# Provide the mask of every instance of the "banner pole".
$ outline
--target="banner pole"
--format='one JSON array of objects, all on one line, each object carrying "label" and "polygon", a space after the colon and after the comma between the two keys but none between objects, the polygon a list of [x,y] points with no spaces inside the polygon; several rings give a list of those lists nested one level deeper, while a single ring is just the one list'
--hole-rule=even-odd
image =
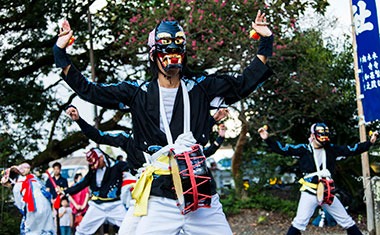
[{"label": "banner pole", "polygon": [[[356,84],[356,96],[359,120],[358,121],[359,131],[360,137],[360,141],[363,142],[367,140],[365,122],[362,102],[362,98],[360,86],[358,63],[357,52],[356,36],[355,31],[355,27],[353,17],[352,0],[349,0],[350,4],[351,23],[352,31],[352,39],[354,58],[354,73]],[[367,217],[367,229],[370,235],[375,235],[374,226],[374,219],[373,200],[371,187],[370,174],[370,170],[368,156],[368,151],[361,154],[363,182],[364,191],[366,207]]]}]

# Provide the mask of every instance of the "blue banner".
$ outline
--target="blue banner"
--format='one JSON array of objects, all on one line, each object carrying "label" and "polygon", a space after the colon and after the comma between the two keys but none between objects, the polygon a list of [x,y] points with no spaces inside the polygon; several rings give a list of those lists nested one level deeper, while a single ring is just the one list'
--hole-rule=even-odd
[{"label": "blue banner", "polygon": [[362,103],[363,105],[365,123],[380,119],[380,42],[380,32],[379,28],[380,16],[380,0],[352,0],[353,15],[353,19],[355,27],[356,41],[357,43],[358,71],[360,83]]}]

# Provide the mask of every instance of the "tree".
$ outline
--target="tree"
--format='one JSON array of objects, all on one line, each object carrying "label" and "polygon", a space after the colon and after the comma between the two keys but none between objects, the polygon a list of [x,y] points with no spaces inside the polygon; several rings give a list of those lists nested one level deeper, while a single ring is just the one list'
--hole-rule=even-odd
[{"label": "tree", "polygon": [[[309,1],[272,1],[269,6],[263,5],[256,1],[200,1],[190,0],[184,1],[174,0],[172,1],[110,1],[107,7],[94,15],[92,38],[96,46],[95,59],[96,78],[98,82],[115,82],[126,78],[133,79],[147,79],[147,49],[146,42],[148,33],[162,19],[176,19],[184,26],[188,39],[188,60],[190,67],[199,70],[216,69],[221,72],[226,71],[239,72],[253,57],[257,44],[248,38],[248,30],[255,17],[255,13],[260,8],[269,12],[271,24],[279,27],[274,29],[279,36],[285,33],[292,19],[297,18],[309,5],[318,12],[323,13],[327,3],[321,0]],[[93,2],[49,1],[36,1],[24,2],[5,1],[1,6],[0,27],[2,37],[1,52],[0,92],[2,96],[0,112],[1,117],[0,124],[8,133],[15,151],[12,155],[18,154],[39,159],[38,164],[45,163],[63,155],[59,143],[66,140],[60,136],[66,133],[66,120],[62,117],[62,111],[75,95],[60,99],[56,98],[56,91],[64,87],[60,79],[47,87],[46,83],[47,77],[59,72],[52,67],[53,61],[51,48],[56,40],[57,22],[61,17],[68,17],[75,32],[76,40],[70,52],[74,64],[87,75],[89,62],[87,45],[89,38],[87,23],[88,6]],[[41,153],[41,144],[47,148]],[[85,143],[74,146],[83,147]],[[76,149],[71,148],[65,154]]]},{"label": "tree", "polygon": [[[352,50],[348,38],[340,42],[342,47],[342,51],[334,50],[337,46],[325,42],[322,37],[322,32],[317,29],[311,29],[304,31],[296,31],[292,37],[281,39],[276,46],[276,57],[273,61],[272,66],[277,73],[272,79],[263,85],[260,92],[253,95],[253,101],[246,110],[249,120],[250,137],[244,152],[244,165],[254,160],[260,162],[255,168],[266,185],[268,177],[278,176],[275,171],[277,165],[289,171],[296,168],[294,159],[269,154],[257,134],[257,129],[265,124],[269,126],[270,132],[277,134],[288,143],[306,143],[310,133],[309,129],[312,123],[319,122],[325,122],[332,129],[332,142],[338,144],[347,144],[351,145],[359,141],[356,117],[357,113]],[[360,208],[362,201],[361,185],[357,179],[361,176],[361,167],[360,158],[356,157],[337,163],[335,182],[337,187],[344,189],[355,197],[356,209]]]},{"label": "tree", "polygon": [[[357,131],[353,128],[356,124],[356,109],[351,46],[346,39],[342,51],[336,53],[334,44],[326,44],[321,35],[322,29],[300,30],[297,19],[309,8],[323,15],[328,4],[325,0],[302,1],[298,0],[265,1],[267,5],[260,1],[234,0],[229,1],[217,0],[211,1],[181,0],[161,1],[157,0],[143,1],[122,1],[110,0],[107,7],[92,15],[92,38],[95,45],[95,73],[97,82],[118,82],[125,79],[150,79],[146,44],[149,33],[161,19],[177,19],[187,33],[188,64],[193,70],[239,73],[255,55],[259,43],[248,38],[248,31],[258,9],[266,12],[275,35],[275,56],[269,61],[276,74],[251,96],[234,106],[239,113],[242,124],[240,137],[230,141],[235,149],[233,172],[237,181],[241,178],[244,163],[260,160],[266,175],[271,175],[276,163],[292,166],[293,161],[266,155],[265,149],[260,144],[256,130],[264,124],[268,124],[271,131],[286,136],[288,142],[305,142],[310,123],[322,120],[331,126],[335,133],[334,142],[340,144],[357,142]],[[52,78],[61,72],[53,66],[52,47],[55,43],[58,30],[57,22],[64,17],[69,19],[76,38],[74,45],[68,49],[73,62],[86,76],[90,77],[88,45],[90,36],[88,29],[88,7],[93,1],[68,1],[36,0],[20,2],[5,0],[0,7],[0,97],[0,158],[3,166],[29,158],[35,166],[45,165],[50,161],[67,155],[88,145],[88,140],[79,133],[67,133],[67,119],[63,117],[62,112],[67,104],[71,103],[75,96],[60,79]],[[99,117],[101,130],[129,130],[124,126],[118,124],[120,120],[129,116],[116,112],[113,119],[103,120],[102,115],[106,110],[101,110]],[[361,166],[354,161],[347,161],[337,168],[343,174],[347,168],[354,169],[352,175],[357,174],[354,166]],[[58,98],[57,93],[63,89],[68,95]],[[373,123],[372,129],[378,129],[378,123]]]}]

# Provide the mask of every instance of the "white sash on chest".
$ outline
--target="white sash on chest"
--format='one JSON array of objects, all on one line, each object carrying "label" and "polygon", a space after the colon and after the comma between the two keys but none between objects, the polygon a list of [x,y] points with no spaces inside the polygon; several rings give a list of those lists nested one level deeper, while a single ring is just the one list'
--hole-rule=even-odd
[{"label": "white sash on chest", "polygon": [[150,159],[153,164],[158,157],[169,152],[170,149],[175,149],[179,153],[191,150],[191,146],[197,143],[190,129],[190,104],[188,92],[185,84],[181,79],[181,89],[183,97],[183,104],[184,110],[183,127],[184,125],[183,133],[179,135],[174,142],[170,129],[163,102],[162,91],[159,85],[159,94],[160,116],[162,119],[166,137],[168,144],[158,151],[151,156]]},{"label": "white sash on chest", "polygon": [[331,174],[327,168],[326,152],[325,149],[323,149],[321,150],[322,156],[322,169],[321,171],[320,166],[318,163],[316,153],[314,146],[311,145],[313,152],[313,157],[316,168],[316,172],[309,174],[303,178],[309,178],[317,175],[319,179],[322,178],[331,178]]}]

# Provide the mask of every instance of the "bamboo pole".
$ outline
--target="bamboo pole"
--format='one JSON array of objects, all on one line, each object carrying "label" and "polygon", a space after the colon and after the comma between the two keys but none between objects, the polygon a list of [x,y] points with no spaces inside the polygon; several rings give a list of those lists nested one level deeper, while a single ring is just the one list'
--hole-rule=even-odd
[{"label": "bamboo pole", "polygon": [[[351,23],[352,29],[352,35],[354,59],[354,70],[356,85],[356,94],[358,113],[359,120],[358,120],[360,139],[361,142],[367,141],[364,115],[362,101],[361,102],[362,97],[360,89],[359,71],[358,67],[357,48],[355,31],[355,27],[353,19],[352,0],[349,0],[350,2]],[[370,235],[375,235],[374,226],[374,221],[373,200],[371,187],[370,174],[370,170],[368,156],[368,152],[361,153],[363,183],[365,199],[367,216],[367,229]]]}]

